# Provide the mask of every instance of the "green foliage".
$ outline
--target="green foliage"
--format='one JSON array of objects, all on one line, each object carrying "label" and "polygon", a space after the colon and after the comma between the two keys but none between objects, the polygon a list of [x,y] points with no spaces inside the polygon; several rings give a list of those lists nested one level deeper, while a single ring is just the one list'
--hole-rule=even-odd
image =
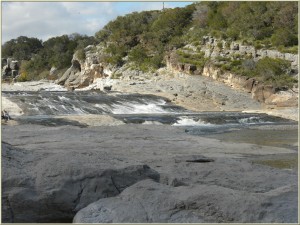
[{"label": "green foliage", "polygon": [[192,14],[195,6],[191,5],[184,8],[167,9],[163,11],[150,11],[138,13],[136,12],[124,16],[120,16],[115,20],[108,23],[102,30],[98,31],[95,35],[98,40],[107,44],[108,47],[106,61],[115,64],[122,65],[122,58],[128,55],[128,61],[133,63],[144,70],[158,68],[162,65],[163,58],[165,50],[182,47],[185,43],[186,39],[182,36],[191,24]]},{"label": "green foliage", "polygon": [[218,48],[221,49],[223,48],[223,46],[222,42],[218,42],[217,45]]},{"label": "green foliage", "polygon": [[113,79],[119,79],[122,75],[122,73],[113,73],[111,77]]},{"label": "green foliage", "polygon": [[140,64],[144,62],[145,58],[147,58],[146,50],[142,47],[140,45],[138,46],[137,46],[131,50],[128,56],[130,61],[131,61],[137,64]]},{"label": "green foliage", "polygon": [[280,59],[274,59],[266,57],[256,62],[251,59],[236,60],[228,61],[220,68],[225,71],[230,71],[243,76],[250,77],[255,77],[259,80],[267,84],[271,84],[275,87],[280,87],[284,86],[291,87],[297,82],[290,74],[290,62]]},{"label": "green foliage", "polygon": [[75,33],[70,35],[63,35],[58,37],[54,37],[49,39],[42,43],[41,41],[35,38],[30,38],[22,36],[11,40],[5,43],[2,47],[2,57],[12,57],[17,60],[22,61],[21,67],[23,71],[19,79],[23,81],[28,80],[32,80],[36,79],[45,78],[46,74],[45,71],[49,71],[52,66],[54,66],[59,69],[62,69],[70,66],[73,54],[74,54],[75,50],[78,50],[81,58],[86,58],[82,56],[84,52],[83,48],[91,44],[95,44],[95,38],[81,35]]},{"label": "green foliage", "polygon": [[271,38],[271,41],[273,45],[278,47],[278,46],[282,45],[286,47],[287,46],[299,45],[298,44],[298,39],[297,35],[294,34],[290,32],[291,31],[285,28],[279,28],[279,29],[275,31]]},{"label": "green foliage", "polygon": [[255,73],[260,77],[262,77],[266,80],[272,79],[289,73],[290,63],[287,61],[280,59],[272,59],[267,57],[262,59],[257,62],[256,67]]},{"label": "green foliage", "polygon": [[202,70],[204,66],[207,61],[207,58],[204,57],[204,53],[203,52],[194,54],[187,53],[183,51],[179,50],[176,51],[176,52],[179,56],[179,62],[184,63],[191,64],[197,66],[197,69]]},{"label": "green foliage", "polygon": [[11,57],[17,60],[30,60],[32,56],[38,52],[43,47],[42,45],[42,41],[37,39],[38,38],[30,38],[23,36],[21,36],[16,39],[13,39],[4,43],[2,46],[2,57],[5,58]]},{"label": "green foliage", "polygon": [[158,54],[151,55],[147,54],[147,50],[139,45],[138,45],[130,51],[129,56],[128,54],[129,61],[134,63],[136,69],[139,69],[145,72],[155,70],[161,67],[162,65],[163,56]]},{"label": "green foliage", "polygon": [[207,29],[208,33],[210,33],[214,36],[220,36],[221,32],[226,32],[226,35],[233,40],[243,39],[252,40],[264,40],[273,37],[272,45],[277,46],[281,45],[288,46],[297,45],[298,23],[298,9],[297,2],[264,2],[246,1],[244,2],[200,2],[195,5],[195,10],[193,14],[193,22],[198,27]]},{"label": "green foliage", "polygon": [[76,54],[77,58],[82,61],[84,61],[86,59],[86,55],[84,49],[81,49],[77,50],[75,54]]}]

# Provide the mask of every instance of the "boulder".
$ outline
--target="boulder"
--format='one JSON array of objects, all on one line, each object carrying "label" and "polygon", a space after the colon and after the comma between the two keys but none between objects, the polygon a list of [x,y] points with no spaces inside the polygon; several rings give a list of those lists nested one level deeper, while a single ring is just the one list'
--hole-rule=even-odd
[{"label": "boulder", "polygon": [[28,222],[70,222],[78,210],[99,199],[115,196],[122,192],[126,188],[143,179],[153,179],[159,181],[159,174],[146,165],[118,166],[111,162],[104,154],[96,156],[92,153],[88,154],[75,154],[71,152],[60,153],[49,156],[42,156],[2,143],[2,157],[6,159],[2,166],[3,170],[2,189],[2,216],[2,222],[17,222],[21,223]]},{"label": "boulder", "polygon": [[297,204],[295,200],[292,204],[285,203],[280,200],[286,198],[291,199],[297,192],[297,186],[287,186],[264,193],[251,193],[243,191],[238,191],[220,186],[199,184],[190,186],[185,186],[173,187],[157,183],[151,180],[144,180],[128,188],[117,197],[103,199],[91,204],[77,213],[73,221],[75,223],[184,223],[241,223],[246,222],[250,223],[261,222],[274,222],[279,223],[297,221]]},{"label": "boulder", "polygon": [[19,73],[18,70],[12,70],[11,72],[11,76],[14,78],[18,76]]},{"label": "boulder", "polygon": [[253,87],[256,81],[254,78],[250,78],[246,80],[243,86],[243,88],[247,90],[248,93],[251,93]]},{"label": "boulder", "polygon": [[3,67],[2,72],[2,77],[4,78],[12,76],[11,75],[11,70],[9,66],[7,65]]},{"label": "boulder", "polygon": [[72,64],[70,68],[65,72],[61,78],[56,81],[57,84],[69,86],[70,82],[71,82],[75,81],[78,76],[80,75],[81,69],[80,63],[76,60],[72,60]]},{"label": "boulder", "polygon": [[49,70],[49,75],[52,76],[56,76],[58,73],[58,69],[55,67],[51,67],[50,72]]},{"label": "boulder", "polygon": [[7,59],[3,58],[2,57],[1,62],[2,68],[7,65]]},{"label": "boulder", "polygon": [[5,78],[10,77],[15,78],[18,74],[20,72],[18,72],[20,65],[19,61],[14,60],[11,58],[7,58],[9,59],[2,59],[2,63],[6,64],[2,67],[2,77]]},{"label": "boulder", "polygon": [[256,82],[255,82],[252,89],[252,97],[260,102],[264,103],[266,99],[270,97],[271,95],[275,93],[275,88],[271,85],[264,85],[260,83]]},{"label": "boulder", "polygon": [[12,71],[13,70],[19,70],[19,65],[20,67],[19,62],[20,61],[13,60],[15,61],[11,61],[9,65]]},{"label": "boulder", "polygon": [[239,51],[239,44],[237,43],[232,43],[231,46],[231,50],[237,51],[238,49]]}]

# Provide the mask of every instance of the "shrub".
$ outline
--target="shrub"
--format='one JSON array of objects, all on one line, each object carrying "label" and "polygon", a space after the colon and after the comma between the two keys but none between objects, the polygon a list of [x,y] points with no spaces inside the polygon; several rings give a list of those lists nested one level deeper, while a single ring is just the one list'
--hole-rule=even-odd
[{"label": "shrub", "polygon": [[19,82],[23,82],[28,81],[30,80],[28,74],[28,72],[24,71],[23,72],[22,71],[18,77],[17,78],[18,83]]},{"label": "shrub", "polygon": [[267,57],[262,59],[257,62],[256,67],[254,71],[256,75],[257,76],[261,78],[264,82],[271,84],[277,87],[283,86],[292,87],[296,81],[296,80],[289,75],[290,73],[290,62],[280,59],[272,59]]},{"label": "shrub", "polygon": [[223,48],[223,46],[222,42],[218,42],[217,45],[218,48],[221,49]]},{"label": "shrub", "polygon": [[288,30],[284,28],[280,28],[272,35],[271,40],[271,41],[274,46],[278,46],[282,45],[285,46],[289,46],[298,45],[298,40],[297,36],[292,33]]},{"label": "shrub", "polygon": [[81,49],[77,50],[75,54],[76,54],[77,58],[82,61],[84,61],[86,59],[86,55],[84,49]]},{"label": "shrub", "polygon": [[119,79],[122,75],[122,73],[113,73],[111,77],[113,79]]}]

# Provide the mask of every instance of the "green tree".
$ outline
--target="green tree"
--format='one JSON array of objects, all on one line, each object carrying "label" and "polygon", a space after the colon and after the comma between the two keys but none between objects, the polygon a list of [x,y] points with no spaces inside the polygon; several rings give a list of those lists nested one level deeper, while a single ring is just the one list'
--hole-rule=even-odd
[{"label": "green tree", "polygon": [[29,38],[25,36],[21,36],[16,39],[13,39],[4,43],[2,46],[2,57],[12,57],[17,60],[28,60],[41,49],[43,48],[42,41],[36,38]]}]

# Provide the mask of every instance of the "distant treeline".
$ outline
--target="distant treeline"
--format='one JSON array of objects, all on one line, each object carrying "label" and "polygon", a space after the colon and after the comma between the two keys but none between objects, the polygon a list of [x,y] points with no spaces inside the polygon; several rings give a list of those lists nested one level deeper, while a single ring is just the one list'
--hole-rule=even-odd
[{"label": "distant treeline", "polygon": [[6,58],[10,57],[21,62],[21,72],[23,76],[22,79],[27,80],[43,78],[39,75],[50,71],[51,67],[55,67],[58,69],[62,69],[66,68],[70,66],[73,54],[77,50],[82,49],[88,45],[97,43],[94,37],[89,37],[85,35],[75,34],[70,35],[64,35],[57,37],[51,38],[44,42],[36,38],[30,38],[25,36],[21,36],[15,39],[9,41],[2,45],[2,58]]},{"label": "distant treeline", "polygon": [[227,40],[239,40],[259,48],[277,49],[284,51],[298,45],[298,2],[256,2],[248,1],[246,2],[201,2],[192,4],[182,8],[137,12],[121,16],[110,22],[93,37],[82,36],[77,34],[69,36],[65,35],[53,38],[43,42],[35,38],[20,37],[7,42],[2,47],[2,57],[12,57],[19,60],[27,60],[25,70],[36,73],[48,69],[52,66],[59,68],[69,67],[74,50],[79,50],[90,44],[97,44],[102,43],[106,48],[106,56],[102,59],[108,63],[121,66],[124,62],[124,57],[139,69],[146,70],[150,68],[155,69],[163,66],[163,57],[169,51],[197,41],[199,42],[203,36],[210,35]]}]

